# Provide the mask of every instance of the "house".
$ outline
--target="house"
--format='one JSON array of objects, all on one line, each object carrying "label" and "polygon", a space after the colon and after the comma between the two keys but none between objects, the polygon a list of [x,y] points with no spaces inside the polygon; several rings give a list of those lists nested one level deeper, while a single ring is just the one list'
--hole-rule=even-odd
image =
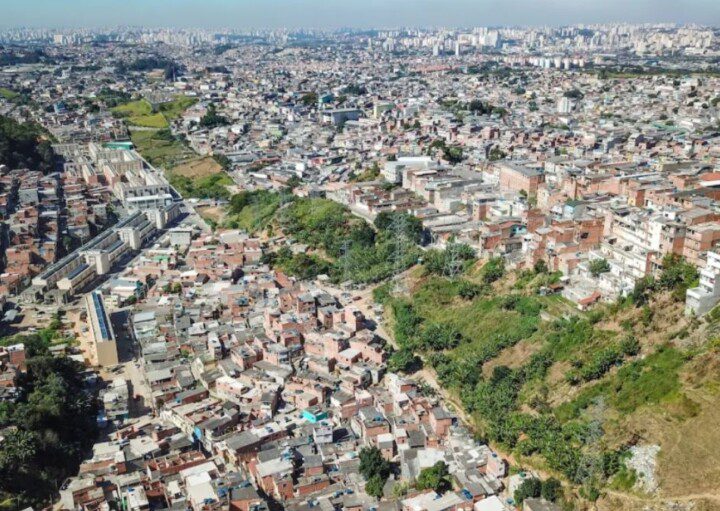
[{"label": "house", "polygon": [[496,496],[491,496],[475,503],[473,507],[473,511],[510,511],[508,507]]}]

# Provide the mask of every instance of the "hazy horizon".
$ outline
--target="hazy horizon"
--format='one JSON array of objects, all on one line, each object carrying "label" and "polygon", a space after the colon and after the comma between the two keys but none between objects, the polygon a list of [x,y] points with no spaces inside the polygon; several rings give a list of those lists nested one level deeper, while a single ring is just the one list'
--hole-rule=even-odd
[{"label": "hazy horizon", "polygon": [[463,26],[517,25],[528,26],[584,24],[617,22],[640,23],[694,23],[711,26],[720,25],[720,0],[607,0],[600,2],[592,0],[126,0],[122,2],[110,2],[106,0],[30,0],[23,2],[0,0],[0,27],[90,28],[129,25],[150,27],[259,29],[264,28],[310,28],[321,29],[354,28],[383,28],[405,26]]}]

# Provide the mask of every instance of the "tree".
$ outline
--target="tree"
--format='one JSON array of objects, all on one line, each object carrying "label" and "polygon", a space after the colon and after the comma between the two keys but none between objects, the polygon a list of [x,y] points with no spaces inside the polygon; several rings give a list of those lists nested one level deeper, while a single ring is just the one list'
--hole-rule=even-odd
[{"label": "tree", "polygon": [[595,259],[589,262],[589,268],[590,272],[593,277],[597,277],[601,274],[610,271],[610,265],[606,259],[602,258],[603,259]]},{"label": "tree", "polygon": [[367,494],[378,499],[380,499],[383,495],[383,490],[385,482],[379,475],[374,475],[368,479],[365,486],[365,490]]},{"label": "tree", "polygon": [[458,146],[451,146],[449,147],[445,147],[443,156],[448,162],[453,163],[460,163],[464,157],[464,153],[462,147]]},{"label": "tree", "polygon": [[368,495],[378,498],[382,497],[383,493],[383,488],[390,474],[390,465],[388,461],[384,459],[381,452],[378,448],[374,447],[366,447],[361,450],[359,454],[360,463],[359,470],[366,480],[366,484],[365,488]]},{"label": "tree", "polygon": [[466,268],[469,263],[475,259],[475,251],[468,245],[460,243],[450,243],[445,250],[440,251],[435,249],[429,250],[424,254],[423,265],[428,273],[439,275],[455,276]]},{"label": "tree", "polygon": [[414,353],[412,349],[404,347],[399,350],[394,352],[389,356],[387,365],[389,371],[394,372],[413,373],[421,369],[423,365],[422,360]]},{"label": "tree", "polygon": [[231,170],[232,164],[232,163],[229,158],[225,155],[221,154],[217,154],[213,156],[213,158],[218,164],[222,166],[223,170],[227,171]]},{"label": "tree", "polygon": [[550,478],[542,482],[541,489],[541,497],[546,500],[554,502],[561,498],[563,493],[562,488],[560,481],[554,478]]},{"label": "tree", "polygon": [[395,300],[392,305],[393,313],[395,321],[394,331],[396,341],[402,346],[407,346],[414,342],[422,323],[422,319],[411,304],[401,300]]},{"label": "tree", "polygon": [[29,168],[33,170],[40,170],[45,173],[53,171],[55,167],[55,155],[49,140],[49,135],[37,124],[30,122],[21,124],[8,117],[0,116],[0,163],[4,164],[11,168]]},{"label": "tree", "polygon": [[515,491],[514,495],[514,499],[517,506],[521,506],[525,499],[530,498],[536,498],[541,496],[542,484],[540,480],[536,478],[528,478],[523,481]]},{"label": "tree", "polygon": [[317,93],[313,92],[309,92],[302,96],[301,101],[304,105],[309,107],[310,106],[316,105],[318,101],[318,97]]},{"label": "tree", "polygon": [[212,103],[208,105],[205,115],[201,118],[200,122],[200,126],[207,128],[212,128],[229,124],[228,120],[225,117],[218,114],[215,105]]},{"label": "tree", "polygon": [[409,486],[407,482],[400,481],[395,483],[392,489],[392,494],[396,499],[400,499],[406,496],[408,492]]},{"label": "tree", "polygon": [[17,403],[7,403],[3,410],[3,426],[12,426],[12,431],[4,435],[4,440],[0,446],[0,493],[18,500],[18,504],[35,505],[47,503],[47,496],[54,494],[60,482],[67,477],[77,473],[77,468],[87,449],[92,445],[97,432],[96,420],[97,406],[93,396],[84,391],[82,379],[80,373],[83,369],[81,365],[69,358],[57,358],[45,354],[27,359],[27,372],[20,386],[27,396]]},{"label": "tree", "polygon": [[418,476],[416,485],[419,490],[431,489],[440,494],[442,494],[450,490],[452,486],[447,464],[443,461],[439,461],[431,467],[423,469]]},{"label": "tree", "polygon": [[630,295],[633,304],[639,307],[648,303],[655,286],[655,282],[652,276],[646,276],[636,281],[634,288]]},{"label": "tree", "polygon": [[436,351],[440,351],[456,347],[460,342],[462,338],[460,333],[448,324],[438,323],[431,323],[426,325],[419,338],[419,342],[423,349]]},{"label": "tree", "polygon": [[657,281],[657,286],[661,289],[673,291],[673,297],[677,300],[684,300],[687,289],[696,286],[698,282],[699,275],[696,267],[686,261],[683,257],[676,254],[669,254],[664,257],[662,262],[663,270]]},{"label": "tree", "polygon": [[505,269],[504,264],[504,260],[500,257],[494,257],[489,260],[482,268],[481,272],[483,281],[487,284],[490,284],[500,279],[504,275]]},{"label": "tree", "polygon": [[543,259],[539,259],[539,260],[535,262],[533,269],[536,274],[546,273],[548,272],[548,268],[547,264]]},{"label": "tree", "polygon": [[569,90],[564,93],[564,97],[571,99],[582,99],[584,96],[582,92],[580,90],[576,89],[573,89]]},{"label": "tree", "polygon": [[370,480],[374,476],[378,476],[384,481],[389,477],[390,471],[390,465],[388,461],[384,459],[381,452],[378,448],[373,446],[362,448],[359,454],[360,463],[359,470],[366,480]]},{"label": "tree", "polygon": [[366,94],[367,90],[365,86],[355,84],[351,84],[347,86],[342,89],[343,94],[352,95],[356,96]]},{"label": "tree", "polygon": [[47,354],[53,336],[42,335],[39,333],[35,333],[36,334],[10,336],[0,339],[0,346],[7,346],[15,344],[22,343],[25,345],[26,355],[29,358]]},{"label": "tree", "polygon": [[503,151],[503,150],[496,146],[491,149],[489,153],[488,158],[490,161],[496,161],[504,159],[507,155],[507,153]]}]

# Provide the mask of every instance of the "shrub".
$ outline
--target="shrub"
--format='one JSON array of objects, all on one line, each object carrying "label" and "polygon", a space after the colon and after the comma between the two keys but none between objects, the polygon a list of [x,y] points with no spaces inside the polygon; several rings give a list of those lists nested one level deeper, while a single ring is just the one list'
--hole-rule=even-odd
[{"label": "shrub", "polygon": [[590,272],[593,277],[597,277],[601,274],[610,271],[610,265],[606,259],[594,259],[589,264],[589,268]]},{"label": "shrub", "polygon": [[482,278],[485,283],[490,284],[498,280],[503,276],[505,272],[504,261],[501,257],[496,257],[491,259],[483,265],[481,272]]},{"label": "shrub", "polygon": [[542,484],[540,480],[536,478],[529,478],[524,480],[516,490],[513,495],[516,505],[521,506],[526,498],[536,498],[541,496]]}]

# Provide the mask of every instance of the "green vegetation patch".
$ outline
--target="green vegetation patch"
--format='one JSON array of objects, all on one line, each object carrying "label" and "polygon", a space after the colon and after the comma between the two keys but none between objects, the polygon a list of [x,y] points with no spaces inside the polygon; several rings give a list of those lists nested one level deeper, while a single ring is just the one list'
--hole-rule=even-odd
[{"label": "green vegetation patch", "polygon": [[283,247],[277,253],[268,255],[263,262],[270,263],[287,274],[303,279],[315,278],[319,275],[328,274],[332,271],[332,262],[324,259],[314,254],[298,253],[293,254],[288,247]]},{"label": "green vegetation patch", "polygon": [[168,121],[162,113],[153,111],[151,104],[143,99],[141,100],[129,102],[115,107],[111,110],[114,114],[126,119],[129,124],[136,126],[160,129],[168,127]]},{"label": "green vegetation patch", "polygon": [[121,117],[138,117],[151,114],[153,110],[149,102],[143,99],[134,101],[130,101],[116,106],[112,108],[112,112],[116,113]]},{"label": "green vegetation patch", "polygon": [[225,226],[233,229],[240,228],[252,233],[266,229],[273,220],[276,212],[280,206],[281,198],[280,194],[265,190],[256,190],[254,191],[244,191],[232,196],[227,209],[227,216],[225,222]]},{"label": "green vegetation patch", "polygon": [[[380,288],[375,299],[391,308],[394,337],[400,348],[390,355],[389,364],[395,370],[411,372],[430,364],[441,384],[453,392],[476,421],[480,434],[522,457],[541,460],[543,467],[563,475],[568,481],[582,486],[581,493],[591,499],[597,498],[600,489],[614,481],[624,487],[631,483],[631,474],[614,475],[621,469],[625,448],[612,448],[604,444],[602,428],[585,411],[601,404],[625,416],[643,407],[668,402],[686,416],[692,416],[692,404],[682,399],[679,372],[687,358],[678,348],[664,346],[640,359],[641,345],[631,334],[599,328],[602,312],[569,316],[557,297],[540,295],[538,291],[556,278],[543,263],[517,274],[519,278],[506,277],[502,260],[491,259],[478,270],[466,265],[450,268],[452,276],[448,277],[448,261],[457,261],[457,255],[448,250],[424,255],[425,277],[409,296],[393,297],[389,288]],[[683,262],[672,260],[652,289],[671,290],[683,288],[692,282],[694,274]],[[553,407],[547,399],[550,385],[583,385],[573,400]],[[512,360],[514,368],[493,362],[522,341],[522,358]],[[549,308],[559,319],[543,323],[539,315]],[[493,361],[492,375],[484,375],[483,366]]]},{"label": "green vegetation patch", "polygon": [[1,97],[7,100],[11,101],[19,97],[21,95],[20,94],[10,89],[2,87],[0,87],[0,97]]},{"label": "green vegetation patch", "polygon": [[0,162],[7,165],[11,168],[26,168],[48,172],[53,171],[55,166],[55,155],[51,145],[49,134],[39,125],[31,122],[19,123],[8,117],[0,116]]},{"label": "green vegetation patch", "polygon": [[159,110],[169,122],[178,118],[190,107],[197,103],[197,98],[179,95],[173,101],[165,103],[159,104]]},{"label": "green vegetation patch", "polygon": [[336,262],[333,277],[336,281],[348,280],[361,283],[378,282],[390,277],[397,271],[406,269],[416,262],[420,254],[417,244],[420,240],[422,227],[418,219],[404,213],[387,213],[379,215],[375,222],[376,231],[363,220],[354,216],[343,206],[327,199],[298,199],[280,211],[278,218],[279,225],[287,235],[314,248],[321,249]]},{"label": "green vegetation patch", "polygon": [[0,427],[4,429],[3,441],[0,445],[0,493],[3,498],[13,499],[15,507],[21,508],[29,506],[40,507],[50,504],[49,497],[55,495],[60,484],[69,476],[76,475],[80,464],[97,435],[97,404],[92,394],[85,391],[81,374],[84,369],[82,365],[67,357],[53,357],[48,350],[51,335],[50,328],[38,335],[18,336],[0,341],[2,345],[19,342],[25,343],[27,352],[27,372],[19,383],[23,393],[19,401],[0,403]]},{"label": "green vegetation patch", "polygon": [[422,227],[419,220],[404,213],[385,213],[378,215],[374,228],[362,219],[352,215],[347,208],[331,200],[312,198],[296,198],[286,190],[280,192],[258,191],[243,192],[234,196],[230,200],[224,225],[231,228],[241,228],[253,232],[279,227],[284,234],[298,242],[308,245],[315,253],[313,257],[278,257],[279,253],[269,257],[267,262],[278,265],[298,276],[326,273],[336,282],[347,281],[358,283],[380,282],[398,272],[403,271],[417,262],[421,251],[417,245],[421,239]]},{"label": "green vegetation patch", "polygon": [[186,109],[195,104],[197,100],[194,98],[183,96],[178,96],[173,101],[162,103],[158,106],[157,111],[154,110],[152,105],[145,99],[120,103],[112,108],[112,112],[117,116],[125,119],[130,125],[144,127],[160,129],[167,128],[170,121],[179,118]]},{"label": "green vegetation patch", "polygon": [[189,158],[195,156],[193,152],[171,134],[168,129],[154,131],[154,130],[147,131],[135,130],[131,130],[131,140],[138,151],[148,162],[157,167],[169,169]]},{"label": "green vegetation patch", "polygon": [[230,196],[227,186],[234,184],[232,179],[226,172],[221,172],[197,178],[190,178],[169,172],[168,177],[170,184],[185,198],[189,197],[203,199],[228,199]]},{"label": "green vegetation patch", "polygon": [[558,407],[556,414],[562,421],[579,417],[584,410],[600,400],[623,414],[629,414],[643,406],[657,404],[677,395],[680,387],[679,373],[688,356],[671,346],[661,346],[657,351],[642,359],[637,360],[624,366],[613,376],[585,389],[572,401]]}]

